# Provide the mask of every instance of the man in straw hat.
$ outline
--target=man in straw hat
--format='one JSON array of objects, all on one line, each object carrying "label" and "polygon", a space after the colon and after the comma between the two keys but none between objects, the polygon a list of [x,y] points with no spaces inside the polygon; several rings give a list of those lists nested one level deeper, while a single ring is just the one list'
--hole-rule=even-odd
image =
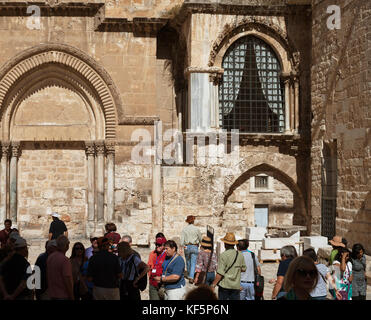
[{"label": "man in straw hat", "polygon": [[194,222],[196,217],[192,215],[188,215],[186,219],[188,225],[182,230],[180,243],[184,248],[184,253],[186,261],[188,277],[190,283],[194,283],[194,276],[197,258],[198,252],[198,246],[202,239],[202,236],[200,230],[194,226]]},{"label": "man in straw hat", "polygon": [[247,268],[242,254],[234,248],[238,241],[236,241],[234,233],[228,232],[225,237],[219,240],[224,242],[225,247],[225,251],[220,254],[218,266],[217,270],[217,274],[211,288],[215,288],[217,284],[219,287],[218,292],[218,296],[219,300],[240,300],[241,276],[241,272],[245,272]]},{"label": "man in straw hat", "polygon": [[68,233],[67,228],[65,224],[62,220],[58,219],[60,218],[60,216],[57,212],[53,212],[49,215],[51,215],[53,220],[50,225],[49,232],[49,240],[53,240],[56,239],[61,235],[68,237]]}]

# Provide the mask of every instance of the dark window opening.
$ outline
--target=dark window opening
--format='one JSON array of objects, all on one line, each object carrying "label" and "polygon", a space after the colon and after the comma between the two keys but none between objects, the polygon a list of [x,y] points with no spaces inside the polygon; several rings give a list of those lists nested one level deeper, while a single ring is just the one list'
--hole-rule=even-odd
[{"label": "dark window opening", "polygon": [[224,70],[222,81],[219,88],[220,105],[219,114],[220,126],[229,131],[232,129],[237,129],[241,132],[251,133],[258,132],[284,132],[285,116],[284,86],[281,79],[281,65],[275,53],[270,46],[260,39],[253,36],[246,36],[233,43],[224,56],[222,66]]}]

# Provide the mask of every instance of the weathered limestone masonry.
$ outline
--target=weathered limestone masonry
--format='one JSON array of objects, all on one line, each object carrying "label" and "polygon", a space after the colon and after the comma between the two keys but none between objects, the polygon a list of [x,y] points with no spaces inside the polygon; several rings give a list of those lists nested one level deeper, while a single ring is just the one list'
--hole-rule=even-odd
[{"label": "weathered limestone masonry", "polygon": [[[359,242],[364,244],[369,255],[371,251],[371,176],[371,133],[370,129],[371,73],[370,69],[371,61],[370,43],[371,39],[371,3],[367,1],[350,1],[340,0],[335,3],[341,7],[341,28],[333,30],[326,29],[326,8],[334,1],[313,1],[312,11],[313,18],[312,41],[313,45],[312,58],[312,109],[314,118],[312,124],[312,149],[311,154],[312,162],[311,166],[312,174],[312,198],[311,202],[313,230],[319,233],[321,228],[321,220],[326,219],[326,212],[321,212],[321,196],[328,200],[336,199],[330,210],[336,211],[336,234],[343,236],[352,244]],[[325,175],[330,179],[332,170],[337,166],[337,179],[334,183],[338,190],[330,191],[322,185],[327,185]]]},{"label": "weathered limestone masonry", "polygon": [[[370,181],[369,177],[370,145],[368,95],[369,65],[369,7],[361,1],[341,1],[343,29],[329,32],[325,26],[327,1],[293,0],[179,0],[57,1],[34,2],[40,9],[40,19],[31,19],[27,9],[33,2],[3,1],[0,5],[0,139],[1,143],[0,222],[9,216],[26,237],[45,239],[49,222],[46,213],[52,210],[59,211],[66,222],[72,238],[88,237],[94,231],[101,232],[106,222],[115,221],[119,232],[132,235],[135,244],[148,245],[156,232],[163,231],[169,237],[178,237],[188,214],[197,215],[196,225],[204,227],[208,224],[216,229],[216,238],[231,230],[240,237],[244,236],[244,228],[255,224],[254,209],[256,205],[268,205],[269,214],[268,225],[305,225],[308,233],[321,233],[321,197],[324,193],[329,204],[334,198],[332,180],[327,180],[326,188],[321,188],[321,152],[324,144],[331,164],[324,172],[331,174],[338,163],[337,231],[353,241],[369,242]],[[211,145],[227,146],[228,153],[233,154],[233,135],[229,133],[226,142],[211,140],[210,134],[221,134],[223,127],[221,111],[223,86],[231,75],[225,72],[224,60],[233,44],[250,39],[263,43],[277,62],[277,93],[255,84],[266,95],[279,97],[280,111],[265,96],[265,125],[256,110],[255,126],[267,126],[266,130],[247,130],[239,135],[237,142],[239,148],[238,161],[231,163],[213,155],[215,161],[200,161],[199,156]],[[159,142],[168,129],[179,130],[177,159],[184,162],[168,163],[165,158],[157,161],[168,146],[169,140],[156,150],[149,148]],[[134,162],[132,154],[145,137],[148,149],[141,156],[152,158],[149,163]],[[269,188],[263,192],[255,189],[254,181],[259,174],[269,176]],[[207,136],[205,148],[186,134],[187,130],[196,136]],[[274,129],[272,124],[279,116],[280,129]],[[238,98],[229,96],[237,110]]]},{"label": "weathered limestone masonry", "polygon": [[[10,216],[24,235],[31,238],[46,238],[49,222],[46,213],[52,210],[60,212],[68,227],[72,238],[80,238],[102,230],[106,222],[115,221],[120,233],[131,233],[135,244],[147,245],[156,232],[163,231],[170,237],[178,237],[187,214],[195,214],[199,225],[211,224],[220,236],[229,229],[243,237],[243,228],[254,223],[254,204],[268,204],[270,209],[269,224],[304,224],[310,229],[308,198],[309,161],[308,156],[309,145],[310,75],[310,7],[306,1],[218,1],[122,0],[114,2],[86,1],[81,2],[51,1],[34,3],[40,8],[39,26],[33,27],[26,11],[31,2],[3,2],[0,6],[0,23],[2,34],[0,45],[0,95],[2,156],[1,161],[0,220]],[[232,165],[222,161],[216,164],[200,163],[168,166],[165,162],[143,164],[133,162],[132,152],[144,135],[148,135],[152,142],[168,129],[178,129],[184,134],[188,129],[194,133],[220,132],[219,113],[219,88],[223,75],[222,60],[230,44],[243,37],[251,35],[260,38],[272,47],[281,64],[285,106],[284,133],[242,134],[237,143],[240,147],[239,160]],[[259,174],[268,175],[275,193],[261,194],[249,189],[254,177]],[[194,141],[190,144],[196,155],[203,151]],[[162,120],[161,132],[154,132],[154,122]],[[138,135],[138,129],[149,131]]]}]

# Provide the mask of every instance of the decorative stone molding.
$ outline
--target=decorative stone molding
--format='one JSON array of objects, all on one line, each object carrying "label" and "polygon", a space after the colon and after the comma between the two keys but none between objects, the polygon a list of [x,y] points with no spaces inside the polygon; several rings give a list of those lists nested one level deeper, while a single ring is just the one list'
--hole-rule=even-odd
[{"label": "decorative stone molding", "polygon": [[95,142],[95,145],[96,153],[99,157],[99,155],[104,155],[105,153],[105,145],[103,141],[99,141]]},{"label": "decorative stone molding", "polygon": [[117,90],[111,78],[105,70],[96,63],[93,59],[83,52],[71,46],[59,44],[43,44],[24,51],[17,55],[0,69],[0,105],[2,105],[14,86],[23,76],[28,75],[42,65],[49,63],[63,65],[77,73],[88,83],[93,87],[102,105],[105,116],[106,128],[105,139],[114,139],[116,135],[116,131],[117,117],[122,116],[122,104]]},{"label": "decorative stone molding", "polygon": [[94,142],[90,141],[86,141],[85,144],[85,151],[87,155],[95,155],[96,152]]},{"label": "decorative stone molding", "polygon": [[10,142],[2,142],[1,145],[2,152],[2,156],[8,157],[8,156],[10,153]]},{"label": "decorative stone molding", "polygon": [[106,153],[109,154],[115,154],[115,145],[116,145],[114,141],[108,141],[108,143],[107,141],[105,145],[106,149]]},{"label": "decorative stone molding", "polygon": [[161,119],[157,116],[128,116],[121,118],[119,122],[120,125],[154,125],[155,120],[156,121],[158,121]]},{"label": "decorative stone molding", "polygon": [[212,50],[210,54],[208,65],[210,66],[214,66],[216,58],[220,49],[229,39],[238,34],[244,32],[251,30],[259,31],[268,35],[272,37],[278,41],[288,52],[290,48],[288,40],[286,31],[282,29],[271,21],[268,17],[247,17],[239,21],[236,22],[232,25],[225,25],[224,29],[219,35],[217,39],[212,46]]},{"label": "decorative stone molding", "polygon": [[224,74],[224,69],[217,67],[213,66],[215,67],[209,67],[205,68],[201,67],[189,67],[185,69],[184,73],[186,77],[190,74],[193,73],[209,73],[209,80],[215,84],[218,84],[222,78],[223,72]]},{"label": "decorative stone molding", "polygon": [[18,141],[12,141],[11,144],[11,157],[15,157],[18,158],[20,154],[20,142]]}]

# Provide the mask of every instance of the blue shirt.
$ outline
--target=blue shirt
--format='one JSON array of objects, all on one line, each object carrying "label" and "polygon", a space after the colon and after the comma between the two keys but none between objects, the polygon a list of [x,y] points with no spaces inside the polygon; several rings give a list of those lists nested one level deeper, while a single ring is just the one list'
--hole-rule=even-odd
[{"label": "blue shirt", "polygon": [[184,260],[181,256],[177,255],[179,256],[169,258],[167,257],[164,262],[162,266],[163,270],[163,275],[167,276],[175,274],[180,276],[180,279],[176,282],[168,283],[164,282],[165,289],[174,289],[183,287],[185,284],[184,274],[185,266]]}]

